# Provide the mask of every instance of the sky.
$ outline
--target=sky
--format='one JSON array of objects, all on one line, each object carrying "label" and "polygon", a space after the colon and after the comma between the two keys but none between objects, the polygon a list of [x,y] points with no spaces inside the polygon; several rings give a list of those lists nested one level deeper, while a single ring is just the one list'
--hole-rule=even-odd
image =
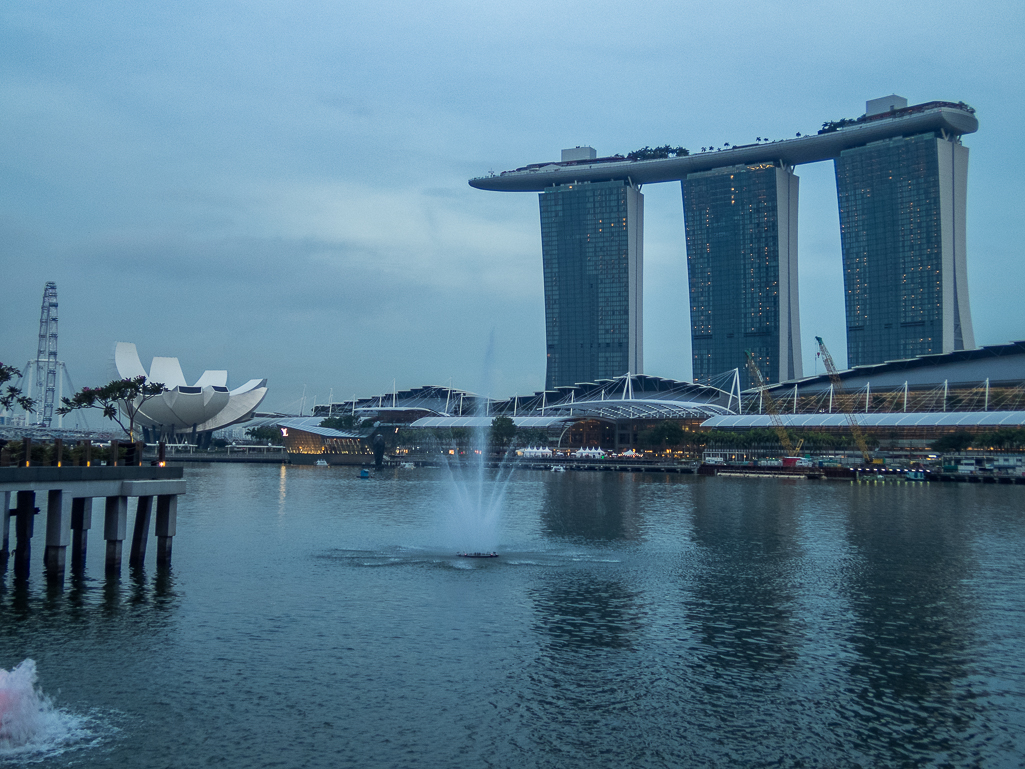
[{"label": "sky", "polygon": [[[468,187],[469,178],[559,157],[561,148],[590,144],[601,156],[664,144],[692,148],[814,133],[824,121],[862,115],[866,99],[897,93],[913,103],[962,100],[977,109],[980,131],[963,139],[970,149],[967,234],[970,299],[977,345],[1025,339],[1022,181],[1025,177],[1025,143],[1017,136],[1025,120],[1025,5],[1019,0],[820,3],[558,2],[225,2],[60,2],[5,0],[0,15],[0,361],[20,366],[35,356],[43,285],[56,281],[59,301],[59,353],[76,388],[112,379],[115,342],[135,342],[145,365],[155,356],[178,356],[190,382],[207,369],[228,369],[230,387],[267,377],[270,392],[260,409],[297,412],[305,391],[305,406],[435,383],[507,398],[543,388],[546,345],[537,194],[484,192]],[[691,377],[686,261],[680,184],[644,186],[644,373],[680,379]],[[799,269],[805,374],[820,372],[813,336],[822,335],[840,365],[846,360],[839,226],[832,162],[800,166]]]}]

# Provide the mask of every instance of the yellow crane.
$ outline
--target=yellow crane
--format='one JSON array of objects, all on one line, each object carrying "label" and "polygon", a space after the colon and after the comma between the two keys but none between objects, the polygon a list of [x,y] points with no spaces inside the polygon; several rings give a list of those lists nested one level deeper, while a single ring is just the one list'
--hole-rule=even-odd
[{"label": "yellow crane", "polygon": [[774,400],[767,390],[768,386],[750,350],[745,350],[747,361],[747,366],[757,386],[760,391],[764,408],[769,412],[770,419],[782,446],[787,456],[795,456],[803,444],[803,440],[794,446],[780,416]]},{"label": "yellow crane", "polygon": [[831,356],[824,342],[821,337],[815,336],[821,356],[833,387],[833,395],[838,397],[841,408],[846,417],[851,429],[852,434],[866,464],[872,464],[872,459],[864,435],[851,408],[849,400],[844,397],[844,388],[837,369]]}]

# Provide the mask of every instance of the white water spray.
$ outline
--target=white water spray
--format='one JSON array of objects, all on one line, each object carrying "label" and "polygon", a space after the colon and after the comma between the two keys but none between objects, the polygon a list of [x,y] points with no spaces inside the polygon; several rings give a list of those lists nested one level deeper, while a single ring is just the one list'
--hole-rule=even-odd
[{"label": "white water spray", "polygon": [[[460,552],[491,552],[498,548],[504,499],[512,469],[502,462],[496,472],[488,469],[488,438],[491,425],[485,424],[472,431],[472,440],[464,459],[449,464],[450,482],[450,495],[449,508],[444,518],[445,541]],[[484,404],[491,394],[490,377],[494,347],[494,330],[491,330],[485,354],[482,381],[478,393],[484,400],[474,412],[477,417],[489,416]]]},{"label": "white water spray", "polygon": [[59,753],[68,745],[89,736],[82,729],[82,719],[54,708],[50,699],[39,689],[35,661],[27,659],[9,671],[0,668],[0,760],[20,756]]}]

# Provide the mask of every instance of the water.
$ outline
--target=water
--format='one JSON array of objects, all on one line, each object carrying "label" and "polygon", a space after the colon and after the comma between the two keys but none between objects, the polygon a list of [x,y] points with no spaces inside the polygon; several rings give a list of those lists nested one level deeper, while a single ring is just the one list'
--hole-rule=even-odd
[{"label": "water", "polygon": [[514,463],[502,460],[493,471],[487,467],[487,451],[486,430],[477,429],[470,455],[461,462],[452,460],[444,466],[448,474],[449,502],[438,510],[436,533],[450,550],[465,553],[492,553],[497,548],[505,511],[505,498],[514,470]]},{"label": "water", "polygon": [[0,765],[175,767],[207,766],[304,767],[1019,766],[1025,753],[1025,567],[1022,487],[949,485],[851,485],[845,483],[590,473],[517,473],[506,486],[497,533],[498,560],[457,559],[444,525],[453,498],[445,469],[395,470],[365,481],[347,468],[220,466],[187,468],[189,493],[181,500],[172,574],[158,575],[153,565],[112,584],[102,578],[102,525],[91,532],[89,574],[55,594],[36,575],[28,586],[5,574],[0,599],[0,668],[35,659],[41,690],[61,727],[33,751],[0,748]]}]

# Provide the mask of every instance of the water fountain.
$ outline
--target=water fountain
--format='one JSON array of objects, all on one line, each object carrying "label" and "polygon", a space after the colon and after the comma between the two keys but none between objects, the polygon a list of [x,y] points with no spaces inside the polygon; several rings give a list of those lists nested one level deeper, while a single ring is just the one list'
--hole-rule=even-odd
[{"label": "water fountain", "polygon": [[50,700],[39,688],[35,661],[27,659],[8,671],[0,668],[0,761],[17,756],[44,754],[54,754],[72,742],[77,742],[84,736],[82,729],[82,719],[55,708]]},{"label": "water fountain", "polygon": [[[464,456],[460,456],[457,448],[447,465],[450,483],[449,506],[442,524],[446,543],[451,543],[462,557],[496,557],[499,541],[503,503],[513,469],[503,458],[498,464],[497,470],[489,470],[488,451],[490,425],[485,421],[473,429],[472,438]],[[478,391],[486,398],[491,389],[489,378],[494,345],[494,332],[491,331],[484,359],[482,382]],[[489,416],[486,402],[476,404],[475,417]]]},{"label": "water fountain", "polygon": [[471,441],[464,455],[453,454],[447,465],[449,477],[449,491],[447,507],[442,524],[446,543],[454,546],[459,554],[494,557],[499,541],[504,500],[513,469],[502,459],[496,469],[489,468],[488,451],[489,426],[474,427]]}]

